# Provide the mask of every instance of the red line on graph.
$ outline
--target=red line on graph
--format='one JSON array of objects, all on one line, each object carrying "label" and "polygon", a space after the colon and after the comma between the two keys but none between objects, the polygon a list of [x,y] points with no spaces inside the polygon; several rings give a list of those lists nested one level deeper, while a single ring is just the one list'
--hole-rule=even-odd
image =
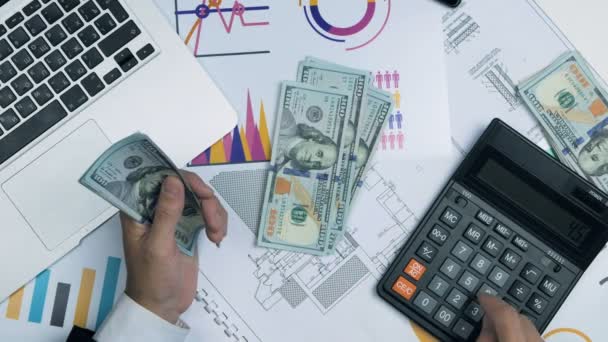
[{"label": "red line on graph", "polygon": [[235,2],[232,9],[229,23],[227,24],[222,12],[220,8],[216,6],[217,12],[219,16],[227,33],[231,33],[232,28],[234,23],[235,16],[239,16],[241,24],[245,27],[250,26],[259,26],[268,25],[270,22],[255,22],[249,23],[245,22],[244,17],[244,10],[245,12],[244,6],[237,1]]}]

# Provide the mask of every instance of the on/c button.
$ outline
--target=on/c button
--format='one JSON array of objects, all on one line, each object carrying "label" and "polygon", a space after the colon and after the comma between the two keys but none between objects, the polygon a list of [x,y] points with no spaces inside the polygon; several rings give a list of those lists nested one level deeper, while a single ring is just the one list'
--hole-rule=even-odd
[{"label": "on/c button", "polygon": [[400,295],[404,298],[409,301],[412,297],[414,294],[416,290],[416,286],[412,283],[400,275],[399,277],[391,289]]}]

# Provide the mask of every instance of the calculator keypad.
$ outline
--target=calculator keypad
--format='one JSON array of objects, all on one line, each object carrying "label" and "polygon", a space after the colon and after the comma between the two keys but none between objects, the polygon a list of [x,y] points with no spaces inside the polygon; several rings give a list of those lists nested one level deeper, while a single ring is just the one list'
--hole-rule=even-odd
[{"label": "calculator keypad", "polygon": [[563,294],[563,278],[551,276],[561,266],[549,260],[540,261],[540,257],[532,259],[528,254],[541,252],[534,244],[536,240],[530,239],[521,233],[522,228],[510,222],[504,223],[500,214],[496,215],[490,210],[480,208],[477,200],[467,199],[453,192],[447,194],[424,227],[413,238],[394,273],[389,288],[400,297],[402,302],[425,317],[437,327],[456,340],[472,340],[479,331],[484,312],[477,300],[479,294],[498,296],[527,316],[538,326],[547,320],[542,317],[552,305],[552,300]]}]

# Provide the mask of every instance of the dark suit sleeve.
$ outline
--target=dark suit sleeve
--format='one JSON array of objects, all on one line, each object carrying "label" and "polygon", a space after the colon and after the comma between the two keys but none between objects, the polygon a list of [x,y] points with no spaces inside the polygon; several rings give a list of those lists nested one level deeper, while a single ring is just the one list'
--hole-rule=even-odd
[{"label": "dark suit sleeve", "polygon": [[96,342],[93,338],[95,332],[85,329],[74,326],[67,339],[66,342]]}]

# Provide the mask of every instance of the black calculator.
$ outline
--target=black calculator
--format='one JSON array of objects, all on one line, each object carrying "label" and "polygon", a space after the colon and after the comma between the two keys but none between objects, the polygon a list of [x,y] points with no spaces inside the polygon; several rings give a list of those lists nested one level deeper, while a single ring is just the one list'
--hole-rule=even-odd
[{"label": "black calculator", "polygon": [[545,329],[586,269],[608,241],[608,199],[603,193],[588,182],[552,158],[500,120],[494,119],[442,191],[377,286],[380,296],[442,341],[473,341],[478,337],[484,312],[477,301],[478,294],[484,293],[500,297],[530,319],[541,332]]}]

